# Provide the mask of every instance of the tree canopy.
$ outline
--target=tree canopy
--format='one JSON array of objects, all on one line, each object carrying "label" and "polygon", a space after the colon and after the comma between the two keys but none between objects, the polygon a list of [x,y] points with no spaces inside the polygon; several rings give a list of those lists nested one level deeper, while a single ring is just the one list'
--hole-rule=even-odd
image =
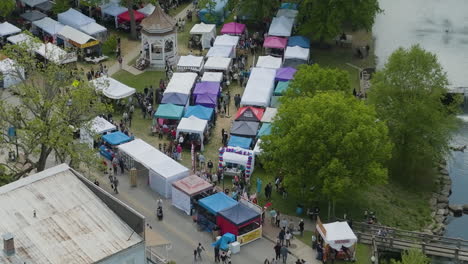
[{"label": "tree canopy", "polygon": [[286,93],[286,98],[292,98],[304,96],[313,96],[319,91],[342,91],[351,94],[351,88],[349,79],[349,75],[345,70],[327,68],[323,68],[316,64],[312,65],[301,65],[295,75]]},{"label": "tree canopy", "polygon": [[250,19],[257,21],[262,21],[266,19],[271,18],[274,16],[273,12],[275,8],[279,7],[279,0],[240,0],[238,4],[239,14],[241,16],[245,16]]},{"label": "tree canopy", "polygon": [[392,145],[388,137],[388,130],[384,122],[379,121],[373,107],[340,92],[327,91],[317,94],[313,97],[299,97],[287,100],[280,106],[277,118],[272,126],[272,135],[263,137],[261,147],[263,151],[261,158],[267,170],[278,175],[278,172],[283,176],[286,186],[290,192],[302,190],[314,186],[317,194],[324,195],[331,200],[340,200],[344,195],[352,190],[361,189],[372,184],[385,183],[387,178],[387,170],[384,165],[390,157]]},{"label": "tree canopy", "polygon": [[66,11],[71,7],[70,2],[71,1],[65,0],[55,0],[55,4],[53,5],[52,10],[54,14],[58,14]]},{"label": "tree canopy", "polygon": [[300,30],[302,34],[311,34],[321,40],[329,39],[335,37],[343,31],[343,25],[348,22],[354,28],[370,30],[375,20],[376,15],[382,11],[379,6],[378,0],[304,0],[301,4],[299,11]]},{"label": "tree canopy", "polygon": [[399,48],[389,58],[383,69],[374,75],[371,81],[372,87],[368,94],[370,102],[375,105],[380,119],[385,120],[388,124],[391,138],[395,146],[393,155],[391,171],[392,175],[401,177],[406,180],[415,179],[419,175],[423,175],[435,165],[448,151],[448,144],[451,138],[453,130],[457,128],[457,120],[455,114],[460,101],[456,98],[447,105],[443,103],[447,90],[448,83],[447,76],[437,59],[436,55],[426,51],[417,45],[407,49]]},{"label": "tree canopy", "polygon": [[0,17],[5,18],[11,14],[15,9],[16,5],[16,1],[14,0],[3,0],[1,1],[0,2]]},{"label": "tree canopy", "polygon": [[390,262],[393,264],[427,264],[431,263],[430,258],[426,256],[423,252],[417,249],[410,249],[412,250],[407,250],[402,253],[402,259],[401,261],[397,261],[393,260]]},{"label": "tree canopy", "polygon": [[[95,151],[79,143],[74,139],[74,134],[78,129],[89,125],[89,121],[97,115],[112,110],[100,101],[99,97],[94,88],[85,80],[83,72],[79,72],[73,65],[60,65],[50,62],[42,62],[36,61],[35,56],[30,51],[32,43],[27,45],[7,45],[1,52],[17,63],[12,68],[11,74],[23,81],[10,89],[17,95],[19,102],[0,101],[0,145],[3,149],[11,151],[18,150],[20,156],[21,166],[16,163],[0,161],[0,165],[10,174],[12,180],[16,179],[35,169],[39,171],[44,170],[50,154],[54,153],[57,162],[69,162],[71,166],[84,162],[90,165],[95,165]],[[8,133],[11,127],[15,128],[16,135],[14,140]],[[26,72],[27,78],[23,75],[22,68]]]}]

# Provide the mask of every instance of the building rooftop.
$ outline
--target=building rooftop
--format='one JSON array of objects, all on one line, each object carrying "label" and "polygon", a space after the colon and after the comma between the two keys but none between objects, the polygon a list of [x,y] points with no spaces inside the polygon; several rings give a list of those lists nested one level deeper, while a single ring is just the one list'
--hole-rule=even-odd
[{"label": "building rooftop", "polygon": [[0,235],[10,233],[14,236],[15,251],[13,255],[7,256],[4,251],[0,249],[0,263],[4,264],[23,263],[64,263],[71,264],[94,263],[105,258],[142,242],[143,238],[138,235],[83,183],[67,165],[63,164],[19,180],[10,184],[0,187]]}]

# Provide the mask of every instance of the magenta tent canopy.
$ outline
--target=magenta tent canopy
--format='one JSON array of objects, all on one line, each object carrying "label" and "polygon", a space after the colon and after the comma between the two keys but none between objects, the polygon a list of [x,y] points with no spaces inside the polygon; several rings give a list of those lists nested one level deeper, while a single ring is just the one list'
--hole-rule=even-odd
[{"label": "magenta tent canopy", "polygon": [[277,70],[275,80],[278,81],[287,81],[292,80],[297,70],[295,68],[289,67],[285,67]]},{"label": "magenta tent canopy", "polygon": [[200,82],[196,84],[193,94],[195,95],[208,94],[218,95],[220,91],[220,83],[216,82]]},{"label": "magenta tent canopy", "polygon": [[217,104],[217,95],[211,94],[201,94],[196,96],[195,104],[198,105],[200,105],[211,108],[215,108]]},{"label": "magenta tent canopy", "polygon": [[241,35],[244,31],[247,25],[234,22],[230,22],[223,25],[223,27],[221,30],[221,34],[228,34]]},{"label": "magenta tent canopy", "polygon": [[287,45],[287,39],[282,37],[281,37],[270,36],[265,39],[264,44],[263,46],[267,48],[285,49]]}]

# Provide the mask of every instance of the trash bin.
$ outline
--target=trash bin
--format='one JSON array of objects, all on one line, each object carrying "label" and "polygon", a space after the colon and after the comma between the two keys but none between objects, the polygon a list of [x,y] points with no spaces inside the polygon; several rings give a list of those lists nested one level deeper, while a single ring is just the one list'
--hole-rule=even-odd
[{"label": "trash bin", "polygon": [[136,168],[132,168],[131,170],[130,168],[130,181],[131,187],[137,187],[137,172]]},{"label": "trash bin", "polygon": [[303,206],[299,204],[298,203],[296,210],[296,214],[298,215],[302,215],[303,211]]}]

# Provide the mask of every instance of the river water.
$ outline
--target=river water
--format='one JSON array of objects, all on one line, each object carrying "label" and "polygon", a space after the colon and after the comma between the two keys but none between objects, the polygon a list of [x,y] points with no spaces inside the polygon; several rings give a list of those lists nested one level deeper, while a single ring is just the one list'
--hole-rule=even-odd
[{"label": "river water", "polygon": [[[383,67],[389,55],[399,47],[409,47],[414,44],[418,44],[430,52],[437,54],[439,61],[447,72],[451,87],[468,87],[468,0],[379,0],[380,5],[384,12],[378,15],[373,30],[375,41],[375,53],[377,57],[377,68]],[[468,151],[466,152],[452,152],[448,162],[448,168],[452,181],[452,194],[450,198],[450,204],[468,204]],[[463,238],[468,240],[468,214],[458,218],[451,217],[447,226],[446,236]],[[459,117],[464,121],[462,127],[454,136],[452,145],[456,146],[463,145],[468,145],[468,109],[465,105],[464,114]]]}]

